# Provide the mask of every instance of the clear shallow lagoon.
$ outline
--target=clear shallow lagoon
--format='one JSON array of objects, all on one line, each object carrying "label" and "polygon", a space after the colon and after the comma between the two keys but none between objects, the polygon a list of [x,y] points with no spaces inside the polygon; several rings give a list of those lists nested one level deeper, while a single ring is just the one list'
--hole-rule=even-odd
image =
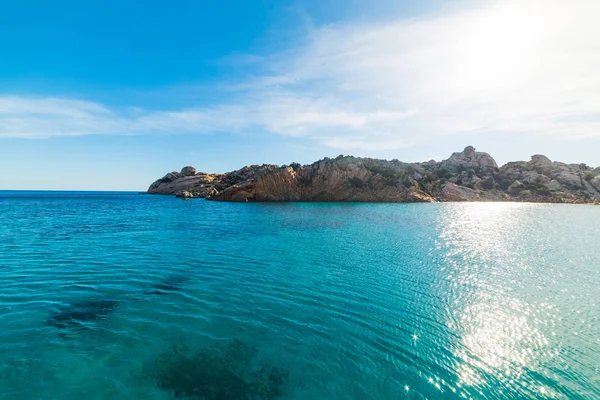
[{"label": "clear shallow lagoon", "polygon": [[[600,206],[501,204],[233,204],[124,193],[0,192],[0,399],[198,399],[457,399],[600,398]],[[190,375],[199,383],[190,389]]]}]

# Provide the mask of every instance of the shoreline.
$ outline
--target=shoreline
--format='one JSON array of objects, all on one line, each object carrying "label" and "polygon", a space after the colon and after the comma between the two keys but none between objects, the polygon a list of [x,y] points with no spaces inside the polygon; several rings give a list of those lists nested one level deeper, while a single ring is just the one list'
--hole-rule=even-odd
[{"label": "shoreline", "polygon": [[306,203],[327,204],[499,204],[503,203],[512,204],[536,204],[559,205],[600,205],[600,202],[567,202],[553,201],[555,202],[540,200],[541,201],[527,200],[487,200],[465,201],[441,201],[421,202],[415,201],[411,202],[405,201],[345,201],[341,200],[323,201],[299,200],[276,200],[254,201],[225,201],[201,197],[179,197],[173,194],[160,194],[144,192],[140,192],[141,195],[172,197],[184,200],[193,200],[197,201],[201,200],[218,203],[242,203],[265,204],[276,204],[297,203],[308,204]]},{"label": "shoreline", "polygon": [[204,197],[210,200],[241,202],[258,201],[344,201],[398,203],[408,202],[495,201],[550,203],[600,203],[600,168],[593,168],[583,164],[567,164],[551,160],[541,154],[533,155],[530,161],[510,162],[500,167],[488,153],[475,151],[474,147],[468,146],[461,152],[455,152],[448,159],[438,162],[407,163],[396,160],[385,160],[341,155],[335,158],[327,158],[305,165],[294,163],[282,166],[265,164],[249,166],[223,174],[211,174],[200,172],[190,166],[167,174],[150,185],[147,193],[158,194],[173,194],[182,198]]}]

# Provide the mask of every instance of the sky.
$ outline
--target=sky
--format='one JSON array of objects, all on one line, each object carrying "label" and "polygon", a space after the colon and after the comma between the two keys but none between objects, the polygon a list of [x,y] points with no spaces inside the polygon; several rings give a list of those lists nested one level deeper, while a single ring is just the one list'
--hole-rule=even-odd
[{"label": "sky", "polygon": [[600,0],[421,0],[206,0],[202,1],[22,0],[0,3],[0,190],[143,190],[166,173],[190,165],[207,172],[224,172],[252,164],[308,163],[340,154],[412,161],[442,160],[469,145],[491,154],[499,164],[543,153],[553,160],[600,167]]}]

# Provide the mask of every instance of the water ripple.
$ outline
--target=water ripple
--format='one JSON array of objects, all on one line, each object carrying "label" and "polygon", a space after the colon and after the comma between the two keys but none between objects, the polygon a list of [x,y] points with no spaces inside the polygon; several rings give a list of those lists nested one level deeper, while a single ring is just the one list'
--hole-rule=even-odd
[{"label": "water ripple", "polygon": [[[600,254],[595,243],[600,234],[598,207],[519,204],[232,204],[127,194],[0,192],[0,399],[165,399],[202,392],[206,396],[296,399],[529,399],[600,399]],[[170,370],[183,365],[195,379],[171,379]]]}]

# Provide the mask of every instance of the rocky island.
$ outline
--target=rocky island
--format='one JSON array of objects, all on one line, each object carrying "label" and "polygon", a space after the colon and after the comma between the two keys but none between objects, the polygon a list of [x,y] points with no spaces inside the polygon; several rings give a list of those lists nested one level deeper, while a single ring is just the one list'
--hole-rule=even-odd
[{"label": "rocky island", "polygon": [[471,146],[467,146],[463,151],[454,153],[447,159],[439,162],[407,163],[396,160],[385,160],[347,156],[323,159],[308,165],[293,163],[287,166],[267,165],[254,165],[223,174],[211,174],[197,171],[192,167],[185,167],[179,172],[171,172],[153,183],[147,191],[151,194],[174,195],[185,198],[197,197],[221,201],[288,201],[393,202],[482,201],[505,201],[567,203],[600,203],[600,167],[594,169],[584,164],[569,164],[553,161],[542,155],[533,155],[530,161],[510,162],[500,167],[488,153],[478,152]]}]

